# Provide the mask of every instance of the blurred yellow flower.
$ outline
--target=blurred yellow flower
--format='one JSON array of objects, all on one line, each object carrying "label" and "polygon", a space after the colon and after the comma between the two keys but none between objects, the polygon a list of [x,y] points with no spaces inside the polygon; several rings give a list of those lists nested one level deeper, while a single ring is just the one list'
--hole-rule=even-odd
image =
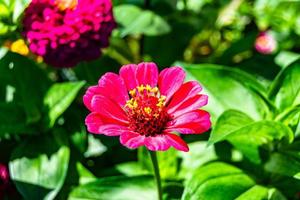
[{"label": "blurred yellow flower", "polygon": [[23,39],[19,39],[15,41],[10,45],[10,50],[13,52],[26,56],[28,56],[29,52],[29,50],[24,40]]}]

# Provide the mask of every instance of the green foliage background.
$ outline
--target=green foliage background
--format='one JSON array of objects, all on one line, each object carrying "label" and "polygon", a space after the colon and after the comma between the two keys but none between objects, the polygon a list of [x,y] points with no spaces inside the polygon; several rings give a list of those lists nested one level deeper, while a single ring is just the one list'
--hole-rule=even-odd
[{"label": "green foliage background", "polygon": [[[6,41],[14,41],[22,37],[20,21],[28,0],[0,0],[0,163],[8,163],[11,178],[15,189],[14,194],[7,194],[6,199],[50,200],[54,199],[141,200],[156,199],[156,190],[153,178],[153,171],[147,151],[143,147],[136,151],[129,150],[120,145],[117,138],[87,134],[84,122],[87,111],[82,104],[82,96],[86,88],[90,85],[96,84],[100,76],[109,71],[117,71],[122,64],[135,63],[143,60],[156,62],[161,68],[176,65],[182,66],[188,74],[188,80],[197,80],[204,86],[204,92],[209,95],[209,104],[204,108],[211,113],[213,124],[212,130],[204,134],[183,137],[190,145],[190,152],[184,153],[172,150],[157,153],[163,182],[164,199],[202,200],[272,200],[299,199],[300,185],[300,57],[299,51],[300,45],[300,0],[253,0],[151,0],[148,7],[143,0],[114,0],[114,14],[119,27],[113,32],[110,45],[99,60],[81,63],[73,69],[56,69],[38,62],[31,56],[25,57],[10,51],[5,46]],[[270,55],[262,55],[254,50],[254,41],[259,32],[269,30],[278,42],[278,50]]]}]

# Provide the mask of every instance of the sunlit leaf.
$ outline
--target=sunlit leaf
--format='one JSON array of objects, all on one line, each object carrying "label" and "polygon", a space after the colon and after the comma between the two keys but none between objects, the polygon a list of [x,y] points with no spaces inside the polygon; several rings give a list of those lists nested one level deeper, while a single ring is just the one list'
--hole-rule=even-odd
[{"label": "sunlit leaf", "polygon": [[182,199],[183,200],[231,200],[237,198],[240,194],[244,192],[250,188],[255,184],[253,180],[240,169],[225,163],[217,162],[206,165],[195,170],[192,177],[187,181]]},{"label": "sunlit leaf", "polygon": [[148,10],[144,11],[137,7],[133,5],[122,5],[115,7],[114,11],[117,23],[118,22],[125,28],[121,29],[121,36],[123,37],[130,34],[144,34],[149,36],[153,36],[165,34],[169,32],[171,28],[170,27],[166,21],[161,17],[153,12]]},{"label": "sunlit leaf", "polygon": [[70,151],[66,142],[61,133],[56,136],[54,137],[44,135],[44,136],[32,138],[25,141],[14,150],[9,164],[10,174],[18,190],[26,200],[42,200],[40,199],[53,200],[63,185],[67,173],[70,155]]},{"label": "sunlit leaf", "polygon": [[269,188],[258,185],[255,185],[244,193],[239,196],[236,200],[287,200],[287,198],[282,195],[277,189],[273,188]]},{"label": "sunlit leaf", "polygon": [[212,143],[218,142],[223,140],[227,140],[234,146],[239,150],[250,160],[256,163],[261,163],[260,154],[260,148],[264,147],[264,145],[270,145],[274,141],[278,141],[283,140],[284,143],[291,143],[293,140],[293,134],[291,130],[286,126],[280,123],[272,121],[255,121],[245,114],[241,112],[233,110],[225,111],[220,117],[217,122],[215,127],[212,132],[209,140],[211,144]]},{"label": "sunlit leaf", "polygon": [[56,120],[70,105],[76,97],[79,91],[83,86],[86,83],[83,81],[79,82],[59,83],[54,84],[51,87],[48,91],[44,99],[44,111],[47,113],[46,122],[51,127],[53,126]]},{"label": "sunlit leaf", "polygon": [[106,199],[121,200],[154,200],[157,196],[156,189],[154,179],[153,177],[143,176],[139,176],[137,177],[118,177],[102,178],[94,182],[91,182],[87,184],[79,186],[72,191],[68,199],[71,200],[81,200],[85,199],[94,200]]},{"label": "sunlit leaf", "polygon": [[277,76],[272,85],[269,92],[270,99],[272,99],[273,100],[280,111],[285,111],[284,110],[300,104],[300,86],[299,82],[300,78],[300,61],[298,60],[282,70],[280,74]]}]

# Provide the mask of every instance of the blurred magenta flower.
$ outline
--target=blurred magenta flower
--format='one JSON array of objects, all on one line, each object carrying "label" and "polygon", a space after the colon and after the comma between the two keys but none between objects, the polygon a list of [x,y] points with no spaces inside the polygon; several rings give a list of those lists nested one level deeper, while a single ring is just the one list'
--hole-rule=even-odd
[{"label": "blurred magenta flower", "polygon": [[185,151],[189,150],[187,144],[175,133],[190,134],[200,134],[210,129],[211,125],[209,112],[198,109],[207,104],[208,96],[203,94],[198,94],[202,89],[198,82],[194,81],[183,83],[185,78],[185,72],[179,67],[165,68],[159,75],[157,65],[153,63],[141,63],[137,65],[133,64],[122,66],[118,75],[114,73],[107,73],[100,78],[98,85],[89,87],[83,98],[84,104],[91,112],[86,118],[85,122],[89,132],[97,134],[103,134],[109,136],[120,136],[120,142],[125,146],[129,148],[134,149],[144,145],[151,151],[164,151],[168,149],[172,146],[178,150]]},{"label": "blurred magenta flower", "polygon": [[0,163],[0,199],[4,198],[4,194],[6,193],[9,188],[9,182],[10,178],[9,177],[9,173],[7,168],[5,164]]},{"label": "blurred magenta flower", "polygon": [[255,41],[255,48],[259,53],[264,54],[270,54],[274,53],[274,52],[277,48],[277,42],[273,36],[273,35],[267,32],[261,32],[257,37]]},{"label": "blurred magenta flower", "polygon": [[110,0],[32,0],[25,12],[23,20],[23,35],[28,41],[30,50],[34,53],[43,57],[45,62],[57,67],[71,67],[82,61],[86,61],[98,58],[101,54],[101,48],[107,47],[109,43],[109,38],[116,25],[112,11],[112,4]]}]

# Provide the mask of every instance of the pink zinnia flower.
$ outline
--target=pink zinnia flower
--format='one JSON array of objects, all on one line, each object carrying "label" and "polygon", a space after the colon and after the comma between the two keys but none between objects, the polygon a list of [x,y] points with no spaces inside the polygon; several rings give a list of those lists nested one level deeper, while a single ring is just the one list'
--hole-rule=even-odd
[{"label": "pink zinnia flower", "polygon": [[267,32],[261,32],[256,39],[255,44],[255,48],[259,53],[264,54],[272,54],[277,48],[277,42],[273,36],[273,35]]},{"label": "pink zinnia flower", "polygon": [[43,57],[45,62],[57,67],[71,67],[82,61],[92,60],[98,58],[101,54],[101,48],[107,47],[109,43],[109,37],[113,29],[116,25],[112,11],[112,4],[110,0],[32,0],[31,2],[25,11],[23,22],[23,35],[28,41],[30,50],[34,53]]},{"label": "pink zinnia flower", "polygon": [[166,68],[159,75],[157,66],[153,63],[141,63],[137,65],[131,64],[122,66],[118,75],[114,73],[107,73],[100,78],[98,85],[89,87],[83,98],[84,104],[91,112],[86,118],[85,122],[89,132],[97,134],[103,134],[109,136],[120,136],[120,142],[125,146],[129,148],[134,149],[144,145],[151,151],[164,151],[168,149],[172,146],[178,150],[185,151],[189,150],[187,144],[175,133],[188,134],[200,134],[210,129],[211,125],[209,112],[198,109],[207,104],[208,96],[199,93],[202,89],[198,82],[194,81],[183,83],[185,78],[185,72],[179,67]]}]

